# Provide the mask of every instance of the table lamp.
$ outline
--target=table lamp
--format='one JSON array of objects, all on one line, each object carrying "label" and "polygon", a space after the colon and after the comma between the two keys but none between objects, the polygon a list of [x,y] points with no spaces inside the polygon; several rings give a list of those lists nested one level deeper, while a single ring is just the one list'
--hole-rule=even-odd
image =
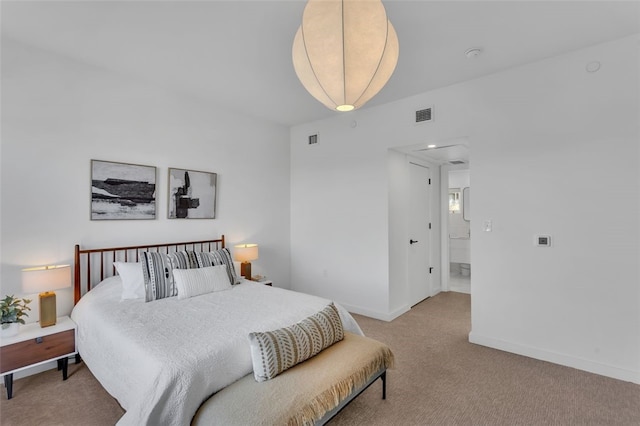
[{"label": "table lamp", "polygon": [[241,262],[241,275],[245,277],[246,279],[251,280],[251,265],[250,261],[258,259],[258,244],[241,244],[235,246],[234,251],[234,259]]},{"label": "table lamp", "polygon": [[56,308],[56,295],[54,290],[70,287],[71,283],[70,265],[51,265],[28,268],[22,270],[22,277],[23,291],[28,294],[40,292],[39,297],[39,319],[41,327],[45,327],[55,325],[57,317]]}]

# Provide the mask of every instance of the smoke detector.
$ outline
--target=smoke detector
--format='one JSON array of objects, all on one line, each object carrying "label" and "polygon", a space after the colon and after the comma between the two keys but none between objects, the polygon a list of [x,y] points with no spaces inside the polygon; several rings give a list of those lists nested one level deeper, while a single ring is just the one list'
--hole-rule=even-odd
[{"label": "smoke detector", "polygon": [[592,61],[587,64],[585,68],[587,72],[591,73],[595,73],[596,72],[600,69],[601,65],[601,63],[597,61]]}]

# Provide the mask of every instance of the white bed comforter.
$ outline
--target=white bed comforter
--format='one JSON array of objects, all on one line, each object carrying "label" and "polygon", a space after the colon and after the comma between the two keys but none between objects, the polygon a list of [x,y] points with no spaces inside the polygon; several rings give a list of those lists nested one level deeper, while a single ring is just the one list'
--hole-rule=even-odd
[{"label": "white bed comforter", "polygon": [[[78,350],[91,371],[109,393],[117,399],[126,412],[118,425],[188,425],[201,403],[214,393],[251,372],[252,365],[248,333],[254,331],[265,331],[293,324],[319,311],[331,301],[326,299],[246,281],[228,290],[180,300],[175,297],[145,303],[143,299],[121,300],[122,285],[119,277],[112,277],[104,281],[83,297],[75,307],[71,316],[78,328]],[[362,335],[360,328],[348,312],[338,306],[345,329]]]}]

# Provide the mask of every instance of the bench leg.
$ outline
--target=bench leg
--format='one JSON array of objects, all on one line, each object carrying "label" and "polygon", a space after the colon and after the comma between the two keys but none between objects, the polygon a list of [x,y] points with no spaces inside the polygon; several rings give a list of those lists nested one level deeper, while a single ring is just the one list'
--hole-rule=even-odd
[{"label": "bench leg", "polygon": [[382,386],[382,399],[385,400],[386,398],[386,371],[385,371],[381,374]]}]

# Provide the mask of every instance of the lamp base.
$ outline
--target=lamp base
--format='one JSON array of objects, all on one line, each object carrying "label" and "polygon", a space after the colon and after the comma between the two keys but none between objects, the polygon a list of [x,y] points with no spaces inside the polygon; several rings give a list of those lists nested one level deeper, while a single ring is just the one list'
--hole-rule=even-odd
[{"label": "lamp base", "polygon": [[241,265],[241,275],[246,278],[244,279],[251,280],[251,263],[249,262],[242,262]]},{"label": "lamp base", "polygon": [[40,326],[45,327],[52,326],[56,324],[57,315],[56,310],[56,296],[55,292],[44,292],[39,294],[39,308]]}]

